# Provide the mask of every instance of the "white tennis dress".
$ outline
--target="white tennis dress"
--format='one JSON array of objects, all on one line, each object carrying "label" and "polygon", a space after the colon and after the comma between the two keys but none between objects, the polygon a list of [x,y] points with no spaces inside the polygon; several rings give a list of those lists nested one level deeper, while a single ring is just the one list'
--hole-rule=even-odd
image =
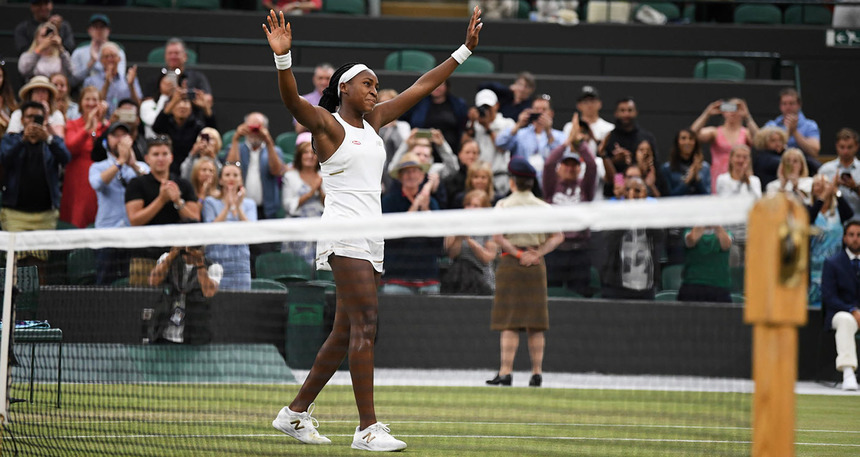
[{"label": "white tennis dress", "polygon": [[[322,220],[358,220],[364,217],[381,215],[381,180],[386,154],[382,139],[370,125],[363,119],[363,128],[357,128],[344,121],[337,113],[333,113],[334,118],[344,127],[345,135],[342,144],[327,161],[320,163],[325,196],[324,208]],[[316,267],[320,270],[332,270],[327,259],[332,255],[368,260],[376,271],[382,272],[384,252],[384,241],[382,237],[348,238],[336,240],[319,240],[317,244]]]}]

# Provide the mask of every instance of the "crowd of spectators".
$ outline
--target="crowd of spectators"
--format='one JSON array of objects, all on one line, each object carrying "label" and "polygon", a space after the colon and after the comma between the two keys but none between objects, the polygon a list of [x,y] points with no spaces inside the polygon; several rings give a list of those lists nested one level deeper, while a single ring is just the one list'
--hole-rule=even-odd
[{"label": "crowd of spectators", "polygon": [[[8,231],[54,228],[60,220],[78,227],[115,227],[192,222],[212,222],[320,216],[325,203],[325,191],[309,133],[299,124],[294,157],[284,156],[263,113],[248,112],[239,126],[216,126],[213,92],[205,73],[188,66],[188,54],[180,38],[165,42],[164,68],[155,80],[140,82],[121,45],[110,40],[111,18],[101,13],[92,15],[86,27],[91,42],[75,49],[71,25],[50,11],[51,2],[32,1],[32,15],[15,30],[15,43],[20,54],[16,71],[27,81],[15,94],[9,79],[10,65],[0,66],[0,152],[5,178],[0,224]],[[511,193],[507,166],[513,157],[525,159],[536,171],[532,193],[551,205],[567,206],[602,200],[650,199],[696,195],[753,195],[776,192],[794,193],[809,207],[810,221],[823,230],[812,239],[810,304],[820,304],[820,271],[825,259],[838,250],[842,224],[860,209],[860,167],[857,132],[842,128],[835,141],[836,160],[821,165],[819,154],[830,150],[830,142],[820,138],[818,125],[803,112],[800,93],[788,87],[773,97],[782,115],[758,127],[751,108],[739,97],[713,101],[687,125],[679,125],[674,139],[658,139],[648,129],[633,96],[613,101],[611,121],[600,117],[604,105],[597,88],[586,84],[575,94],[577,111],[571,119],[556,119],[553,95],[539,92],[535,76],[522,71],[509,85],[489,81],[468,89],[444,83],[400,119],[379,129],[389,161],[381,184],[384,213],[489,207]],[[548,286],[584,296],[651,298],[661,289],[661,268],[670,264],[685,265],[683,298],[731,301],[725,268],[742,268],[746,234],[743,226],[680,228],[674,231],[634,229],[593,234],[588,230],[564,233],[564,241],[546,258]],[[447,239],[411,238],[388,241],[381,291],[396,293],[437,293],[441,290],[467,290],[490,295],[498,248],[491,238],[453,236]],[[221,288],[249,289],[255,256],[282,249],[313,263],[315,243],[287,242],[283,244],[209,246],[205,253],[225,268]],[[129,258],[157,254],[99,250],[99,284],[107,284],[128,275]],[[307,99],[315,102],[334,71],[331,64],[316,65]],[[464,284],[444,274],[449,264],[458,271],[473,271],[475,280]],[[667,145],[669,161],[658,163],[659,145]],[[300,2],[299,11],[319,9],[318,2]],[[392,89],[379,90],[380,103],[397,94]],[[722,272],[718,281],[700,282],[714,271]],[[28,261],[45,261],[44,253],[33,252]],[[230,140],[220,134],[235,131]]]}]

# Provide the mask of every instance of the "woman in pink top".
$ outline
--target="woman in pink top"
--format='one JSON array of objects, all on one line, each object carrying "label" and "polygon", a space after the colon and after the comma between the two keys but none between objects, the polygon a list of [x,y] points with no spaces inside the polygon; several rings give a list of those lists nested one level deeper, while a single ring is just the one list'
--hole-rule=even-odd
[{"label": "woman in pink top", "polygon": [[[690,128],[697,136],[700,143],[710,145],[711,161],[711,182],[716,183],[718,176],[728,171],[729,165],[729,155],[734,146],[742,144],[752,146],[752,139],[758,131],[758,127],[751,115],[744,100],[738,98],[734,98],[727,101],[718,100],[709,104],[699,117],[694,121]],[[705,126],[709,118],[719,114],[723,115],[724,123],[719,126]],[[716,193],[716,186],[712,186],[712,193]]]}]

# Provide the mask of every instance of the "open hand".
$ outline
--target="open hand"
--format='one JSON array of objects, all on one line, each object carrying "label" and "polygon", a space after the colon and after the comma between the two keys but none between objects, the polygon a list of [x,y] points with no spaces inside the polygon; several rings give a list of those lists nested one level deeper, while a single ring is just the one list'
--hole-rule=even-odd
[{"label": "open hand", "polygon": [[481,11],[479,7],[475,5],[467,30],[465,44],[469,50],[473,50],[478,44],[480,31],[483,25],[480,17]]},{"label": "open hand", "polygon": [[[262,26],[271,48],[276,55],[283,55],[290,51],[292,39],[290,24],[285,21],[283,12],[276,14],[274,10],[270,10],[267,20],[268,26],[264,23]],[[477,37],[474,44],[477,45]]]}]

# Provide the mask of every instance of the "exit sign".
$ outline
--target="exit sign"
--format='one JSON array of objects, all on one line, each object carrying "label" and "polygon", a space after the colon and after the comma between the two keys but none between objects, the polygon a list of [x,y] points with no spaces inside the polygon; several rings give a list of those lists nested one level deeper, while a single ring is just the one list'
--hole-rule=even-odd
[{"label": "exit sign", "polygon": [[826,45],[829,47],[860,47],[860,29],[829,29],[826,33]]}]

